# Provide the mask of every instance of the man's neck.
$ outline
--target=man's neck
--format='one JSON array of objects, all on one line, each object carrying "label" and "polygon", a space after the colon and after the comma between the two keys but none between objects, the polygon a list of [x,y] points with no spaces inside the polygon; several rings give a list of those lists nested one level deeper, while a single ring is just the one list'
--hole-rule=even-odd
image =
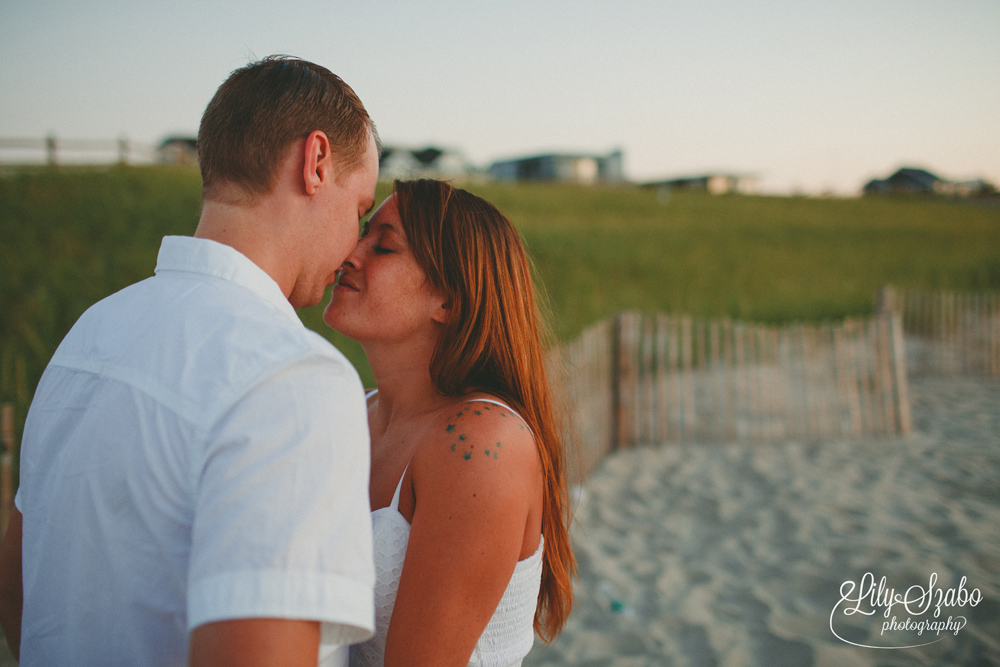
[{"label": "man's neck", "polygon": [[248,258],[269,275],[278,284],[286,298],[291,294],[297,273],[293,260],[296,256],[284,231],[291,226],[274,224],[282,209],[273,198],[268,197],[251,205],[231,204],[218,201],[206,200],[203,204],[201,216],[194,236],[215,241],[232,247]]}]

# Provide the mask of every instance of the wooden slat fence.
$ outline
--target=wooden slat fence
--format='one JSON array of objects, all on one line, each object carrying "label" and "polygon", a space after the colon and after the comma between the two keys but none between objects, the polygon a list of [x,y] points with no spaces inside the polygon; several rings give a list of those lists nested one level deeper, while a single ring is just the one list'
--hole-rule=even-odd
[{"label": "wooden slat fence", "polygon": [[608,452],[616,418],[612,411],[617,402],[613,380],[615,373],[611,344],[615,331],[615,320],[607,319],[592,325],[573,341],[562,346],[549,355],[548,368],[550,379],[560,399],[563,436],[577,446],[570,448],[567,477],[574,483],[582,481],[598,461]]},{"label": "wooden slat fence", "polygon": [[553,359],[556,379],[561,383],[573,429],[569,437],[579,443],[581,461],[570,478],[581,480],[608,451],[621,447],[684,441],[770,441],[799,437],[811,438],[906,433],[911,427],[902,323],[898,314],[886,313],[866,320],[848,320],[840,324],[768,326],[723,320],[701,321],[687,317],[624,312],[587,330],[579,339],[561,348]]},{"label": "wooden slat fence", "polygon": [[914,376],[967,374],[1000,377],[1000,292],[964,293],[896,290],[884,287],[878,298],[877,307],[901,314],[908,345],[907,356],[909,373]]}]

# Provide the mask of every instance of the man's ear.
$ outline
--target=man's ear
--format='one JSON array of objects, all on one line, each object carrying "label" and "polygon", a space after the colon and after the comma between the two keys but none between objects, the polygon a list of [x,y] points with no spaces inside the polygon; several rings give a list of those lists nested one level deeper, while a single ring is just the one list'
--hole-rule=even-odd
[{"label": "man's ear", "polygon": [[303,173],[304,186],[306,194],[313,195],[323,183],[331,181],[333,177],[333,162],[330,143],[328,137],[323,131],[315,130],[306,137],[304,146]]}]

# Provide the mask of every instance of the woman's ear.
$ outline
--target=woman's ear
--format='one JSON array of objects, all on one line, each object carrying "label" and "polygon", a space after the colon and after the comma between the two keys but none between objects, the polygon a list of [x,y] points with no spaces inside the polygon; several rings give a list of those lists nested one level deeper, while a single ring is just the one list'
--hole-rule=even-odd
[{"label": "woman's ear", "polygon": [[441,296],[440,303],[434,310],[432,314],[432,320],[437,323],[444,325],[449,324],[451,311],[450,308],[451,304],[447,297]]}]

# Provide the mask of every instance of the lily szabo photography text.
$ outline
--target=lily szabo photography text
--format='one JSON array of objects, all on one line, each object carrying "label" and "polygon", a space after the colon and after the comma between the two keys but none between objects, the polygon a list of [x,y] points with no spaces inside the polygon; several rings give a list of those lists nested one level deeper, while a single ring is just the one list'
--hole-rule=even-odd
[{"label": "lily szabo photography text", "polygon": [[[899,641],[899,637],[923,637],[924,633],[938,635],[942,632],[949,632],[956,636],[967,625],[968,619],[959,613],[967,607],[975,607],[984,599],[979,588],[966,589],[967,578],[963,576],[957,586],[945,589],[937,586],[938,573],[931,573],[926,589],[917,583],[898,594],[894,588],[887,587],[885,575],[876,584],[874,575],[868,571],[859,582],[846,581],[840,586],[841,599],[831,613],[830,622],[831,631],[842,641],[867,648],[911,648],[918,645],[910,644],[885,645],[877,646],[855,644],[837,633],[835,626],[841,619],[837,616],[849,617],[855,614],[874,617],[878,615],[890,620],[882,621],[880,635],[889,640]],[[896,614],[906,614],[898,621]],[[942,616],[943,608],[947,617]]]}]

